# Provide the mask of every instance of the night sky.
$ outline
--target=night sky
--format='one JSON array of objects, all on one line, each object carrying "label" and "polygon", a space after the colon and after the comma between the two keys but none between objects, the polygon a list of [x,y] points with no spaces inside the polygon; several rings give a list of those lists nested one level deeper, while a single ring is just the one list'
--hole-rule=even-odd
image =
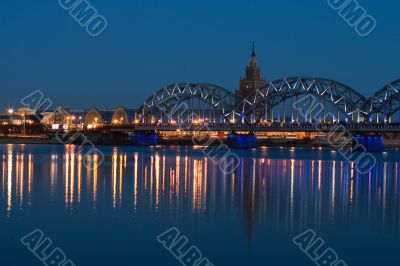
[{"label": "night sky", "polygon": [[58,0],[0,0],[0,107],[2,113],[9,106],[18,107],[21,98],[33,91],[39,89],[56,104],[72,108],[114,108],[121,105],[130,108],[138,107],[152,92],[166,85],[180,81],[206,82],[216,84],[231,90],[237,89],[240,77],[244,75],[244,67],[249,61],[251,42],[255,39],[258,61],[262,68],[262,75],[270,81],[286,76],[316,76],[333,79],[348,85],[368,96],[388,82],[400,78],[399,68],[400,56],[400,19],[398,15],[400,4],[399,0],[358,0],[368,12],[377,19],[377,29],[367,37],[361,37],[328,5],[327,0],[209,0],[89,0],[107,20],[109,25],[106,31],[94,39],[59,5]]}]

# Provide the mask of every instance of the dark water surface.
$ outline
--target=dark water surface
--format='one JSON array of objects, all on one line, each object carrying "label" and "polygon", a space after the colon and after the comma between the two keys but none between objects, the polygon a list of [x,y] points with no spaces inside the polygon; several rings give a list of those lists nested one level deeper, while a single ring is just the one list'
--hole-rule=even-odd
[{"label": "dark water surface", "polygon": [[[99,147],[105,155],[105,161],[93,169],[85,168],[83,157],[75,146],[0,145],[0,237],[0,265],[44,265],[41,261],[20,242],[20,238],[38,228],[77,265],[183,265],[157,241],[156,236],[174,226],[215,265],[315,265],[313,261],[292,242],[292,238],[310,228],[349,265],[400,265],[400,196],[399,163],[400,151],[392,150],[377,155],[378,165],[371,171],[363,176],[356,171],[353,163],[342,160],[338,153],[329,149],[297,148],[272,148],[237,152],[242,161],[240,167],[233,173],[226,174],[198,149],[179,147],[136,148],[132,147]],[[93,157],[94,164],[99,163],[98,158]]]}]

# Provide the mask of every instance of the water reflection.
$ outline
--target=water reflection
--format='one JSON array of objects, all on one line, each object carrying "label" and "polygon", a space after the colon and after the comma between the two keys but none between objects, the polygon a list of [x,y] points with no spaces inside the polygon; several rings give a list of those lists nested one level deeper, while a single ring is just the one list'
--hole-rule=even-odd
[{"label": "water reflection", "polygon": [[224,173],[208,159],[188,150],[172,150],[158,149],[151,153],[142,153],[133,149],[114,148],[106,157],[104,163],[100,165],[98,156],[94,154],[90,160],[94,162],[93,170],[84,168],[82,156],[75,146],[69,146],[50,152],[37,153],[24,146],[8,145],[2,148],[1,165],[1,208],[8,218],[19,214],[37,201],[45,199],[51,203],[62,208],[72,215],[79,210],[89,208],[94,215],[99,209],[119,211],[127,209],[135,215],[145,212],[163,213],[172,217],[201,216],[240,214],[246,227],[250,240],[260,225],[271,227],[275,230],[290,232],[307,228],[332,227],[360,222],[381,230],[399,233],[400,218],[399,197],[399,162],[381,162],[372,171],[365,175],[361,175],[356,172],[353,163],[337,160],[313,160],[252,158],[248,157],[243,158],[240,167],[233,173]]}]

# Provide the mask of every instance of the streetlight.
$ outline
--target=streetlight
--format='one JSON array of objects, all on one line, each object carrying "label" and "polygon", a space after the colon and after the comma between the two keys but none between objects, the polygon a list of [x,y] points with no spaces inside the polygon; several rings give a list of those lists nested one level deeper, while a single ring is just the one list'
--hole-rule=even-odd
[{"label": "streetlight", "polygon": [[9,123],[12,124],[13,122],[12,121],[12,117],[11,116],[13,115],[14,111],[12,108],[9,108],[7,111],[10,117],[9,119]]},{"label": "streetlight", "polygon": [[26,111],[24,111],[23,115],[22,113],[23,121],[23,135],[27,134],[26,133]]}]

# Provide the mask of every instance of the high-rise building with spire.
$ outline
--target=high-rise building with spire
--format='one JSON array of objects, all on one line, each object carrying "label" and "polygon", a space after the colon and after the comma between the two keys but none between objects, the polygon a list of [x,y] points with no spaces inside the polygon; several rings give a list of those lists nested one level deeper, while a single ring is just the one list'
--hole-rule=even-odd
[{"label": "high-rise building with spire", "polygon": [[257,64],[257,62],[255,50],[255,44],[253,40],[252,52],[251,55],[250,63],[246,68],[246,76],[245,78],[241,78],[240,82],[240,86],[239,90],[236,91],[236,98],[237,102],[239,102],[245,98],[254,91],[263,87],[267,85],[267,81],[261,78],[261,72],[260,68]]}]

